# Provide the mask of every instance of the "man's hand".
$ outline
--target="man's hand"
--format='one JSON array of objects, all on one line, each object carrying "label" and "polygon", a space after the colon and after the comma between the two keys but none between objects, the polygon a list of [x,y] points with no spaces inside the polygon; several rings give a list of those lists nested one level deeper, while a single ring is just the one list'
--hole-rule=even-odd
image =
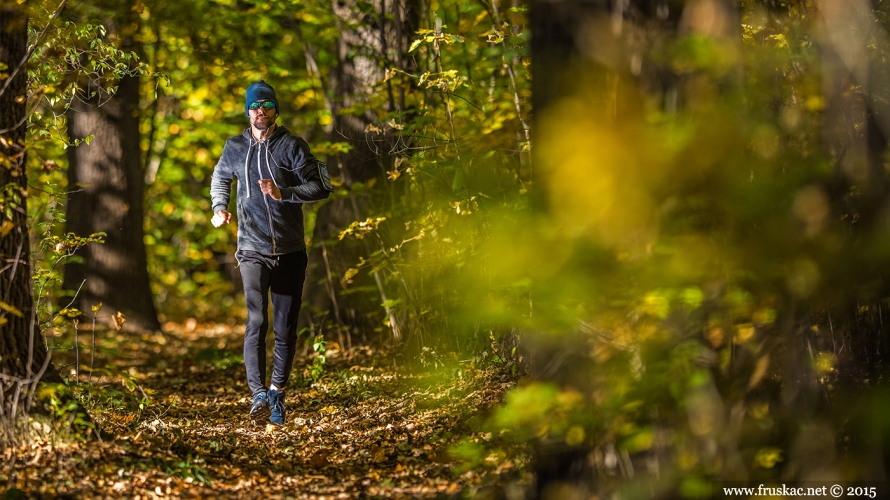
[{"label": "man's hand", "polygon": [[212,225],[217,228],[224,224],[228,224],[231,220],[232,217],[230,213],[225,210],[218,210],[214,215],[211,220]]},{"label": "man's hand", "polygon": [[279,188],[277,187],[272,179],[262,179],[258,181],[262,192],[277,201],[281,200],[281,194]]}]

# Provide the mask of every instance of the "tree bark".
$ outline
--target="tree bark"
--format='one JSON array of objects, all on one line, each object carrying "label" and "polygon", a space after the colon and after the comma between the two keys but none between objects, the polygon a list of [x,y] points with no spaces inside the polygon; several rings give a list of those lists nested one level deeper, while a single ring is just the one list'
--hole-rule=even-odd
[{"label": "tree bark", "polygon": [[27,210],[27,176],[25,170],[25,130],[27,70],[24,66],[27,49],[27,17],[15,7],[2,6],[0,10],[0,61],[9,68],[4,71],[12,75],[11,81],[0,79],[0,109],[0,422],[6,435],[0,437],[0,442],[14,441],[18,438],[15,423],[28,410],[29,400],[39,381],[61,381],[50,363],[47,347],[36,326],[31,274],[29,230]]},{"label": "tree bark", "polygon": [[102,303],[105,317],[120,311],[127,317],[123,328],[132,331],[159,330],[160,326],[150,286],[144,242],[143,219],[144,175],[142,167],[138,111],[139,91],[139,78],[128,76],[121,79],[117,93],[112,96],[100,90],[86,100],[75,102],[67,114],[70,141],[94,135],[92,142],[68,149],[69,166],[68,231],[83,237],[98,232],[106,233],[105,243],[90,245],[79,250],[83,263],[68,264],[65,273],[65,289],[81,290],[78,299],[81,310],[89,311],[92,306]]}]

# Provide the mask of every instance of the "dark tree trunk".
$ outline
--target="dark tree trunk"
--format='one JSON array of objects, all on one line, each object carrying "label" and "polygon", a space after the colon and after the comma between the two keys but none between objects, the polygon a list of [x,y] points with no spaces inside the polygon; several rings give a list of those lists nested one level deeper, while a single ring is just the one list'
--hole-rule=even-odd
[{"label": "dark tree trunk", "polygon": [[144,177],[141,156],[138,107],[139,95],[139,81],[137,77],[123,77],[115,95],[111,96],[101,91],[84,102],[76,101],[68,113],[68,128],[71,141],[94,135],[91,143],[68,149],[69,167],[68,231],[83,237],[101,231],[107,234],[104,245],[92,244],[77,251],[83,258],[83,264],[68,264],[65,274],[65,287],[69,290],[79,290],[78,301],[82,310],[89,312],[92,306],[103,303],[102,315],[107,317],[119,311],[127,317],[123,328],[133,331],[158,330],[160,326],[149,283],[144,242],[143,216]]},{"label": "dark tree trunk", "polygon": [[16,72],[10,80],[0,78],[0,157],[0,419],[7,435],[0,437],[0,441],[15,440],[13,423],[23,410],[27,411],[27,400],[40,380],[60,381],[50,362],[46,344],[36,327],[31,275],[29,231],[27,209],[27,181],[24,150],[26,105],[24,99],[16,99],[26,95],[26,69],[19,66],[27,52],[27,18],[14,7],[0,7],[0,61],[8,66],[8,73]]}]

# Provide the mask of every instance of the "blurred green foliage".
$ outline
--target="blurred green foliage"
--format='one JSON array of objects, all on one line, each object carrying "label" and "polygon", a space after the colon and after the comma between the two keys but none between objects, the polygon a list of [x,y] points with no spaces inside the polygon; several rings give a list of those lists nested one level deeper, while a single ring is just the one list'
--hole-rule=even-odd
[{"label": "blurred green foliage", "polygon": [[[872,119],[888,85],[883,79],[869,88],[843,69],[838,80],[829,58],[856,37],[830,31],[809,2],[781,5],[742,2],[740,25],[726,24],[723,32],[706,31],[733,18],[712,2],[690,2],[682,6],[681,27],[628,22],[598,46],[583,46],[569,86],[561,88],[536,118],[534,147],[541,199],[530,212],[497,221],[479,254],[499,256],[486,270],[493,283],[505,288],[526,281],[535,302],[527,317],[511,316],[529,333],[522,338],[534,382],[516,390],[490,421],[491,428],[506,430],[505,438],[536,443],[542,495],[594,494],[639,498],[710,497],[719,481],[797,481],[839,478],[849,481],[880,478],[886,444],[872,439],[884,426],[860,414],[887,408],[870,398],[868,386],[885,377],[886,336],[881,315],[889,291],[883,274],[887,264],[886,129]],[[890,47],[879,37],[865,49],[878,75]],[[607,11],[593,12],[584,28],[610,23]],[[880,16],[874,12],[862,23],[885,34]],[[469,304],[484,304],[492,288],[478,289]],[[494,313],[510,311],[503,296]],[[643,54],[638,71],[628,63]],[[860,112],[827,113],[853,106]],[[702,19],[696,9],[714,9]]]}]

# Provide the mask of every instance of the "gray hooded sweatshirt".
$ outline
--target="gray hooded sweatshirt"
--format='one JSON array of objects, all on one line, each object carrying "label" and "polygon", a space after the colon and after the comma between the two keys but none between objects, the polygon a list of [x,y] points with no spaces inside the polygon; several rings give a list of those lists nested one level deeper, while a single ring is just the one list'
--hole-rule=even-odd
[{"label": "gray hooded sweatshirt", "polygon": [[[300,251],[306,248],[301,204],[322,200],[329,196],[330,181],[323,182],[322,176],[327,176],[325,165],[312,155],[305,141],[290,133],[284,126],[277,126],[269,138],[259,143],[253,138],[249,127],[241,135],[228,138],[221,157],[212,174],[210,192],[213,213],[228,209],[232,180],[237,179],[236,196],[238,227],[238,249],[254,251],[266,255],[278,255]],[[259,179],[272,179],[281,192],[282,199],[277,201],[261,192],[259,184]]]}]

